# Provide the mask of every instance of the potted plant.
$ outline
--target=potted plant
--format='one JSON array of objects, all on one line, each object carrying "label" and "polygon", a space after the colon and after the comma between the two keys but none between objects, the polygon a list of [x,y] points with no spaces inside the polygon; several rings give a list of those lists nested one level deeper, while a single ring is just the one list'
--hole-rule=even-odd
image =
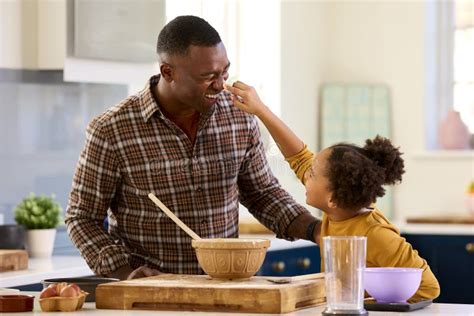
[{"label": "potted plant", "polygon": [[32,257],[49,257],[52,255],[57,226],[61,220],[61,206],[55,200],[54,194],[50,197],[42,195],[43,196],[37,196],[32,192],[28,197],[24,198],[15,208],[15,221],[26,228],[26,248],[31,258]]}]

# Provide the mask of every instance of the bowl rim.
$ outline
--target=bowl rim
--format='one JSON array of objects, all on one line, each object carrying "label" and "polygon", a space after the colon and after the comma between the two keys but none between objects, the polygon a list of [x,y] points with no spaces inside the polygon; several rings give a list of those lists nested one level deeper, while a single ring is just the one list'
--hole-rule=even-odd
[{"label": "bowl rim", "polygon": [[[270,245],[270,240],[262,238],[207,238],[199,240],[192,240],[192,247],[195,248],[228,249],[253,249],[268,248]],[[222,245],[225,244],[225,246]]]},{"label": "bowl rim", "polygon": [[365,268],[365,272],[368,273],[416,273],[421,272],[424,270],[420,268],[402,267],[368,267],[370,268]]}]

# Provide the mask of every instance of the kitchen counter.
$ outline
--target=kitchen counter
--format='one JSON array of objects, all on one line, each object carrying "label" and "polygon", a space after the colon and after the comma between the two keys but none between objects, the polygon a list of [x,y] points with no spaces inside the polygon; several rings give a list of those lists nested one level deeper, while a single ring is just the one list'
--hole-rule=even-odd
[{"label": "kitchen counter", "polygon": [[[86,303],[82,310],[73,313],[69,312],[60,313],[56,311],[55,315],[72,315],[79,316],[83,315],[94,316],[104,315],[117,316],[123,315],[142,316],[150,315],[163,316],[178,315],[213,316],[217,313],[205,312],[159,311],[129,310],[107,310],[101,309],[99,310],[95,308],[95,303]],[[474,315],[474,305],[462,304],[432,304],[426,308],[408,313],[410,316],[427,315],[435,316],[448,315]],[[321,305],[316,307],[304,309],[294,312],[285,315],[298,316],[310,316],[319,315],[324,309],[326,305]],[[2,315],[14,315],[19,316],[44,315],[41,311],[37,298],[35,301],[34,312],[14,313],[2,313]],[[219,315],[228,316],[253,316],[276,315],[274,314],[225,313],[219,313]],[[405,315],[407,313],[383,312],[374,312],[370,311],[368,315],[385,316]],[[24,293],[27,294],[32,294],[38,297],[39,293],[35,292],[36,293]]]},{"label": "kitchen counter", "polygon": [[395,223],[396,226],[399,227],[402,234],[408,234],[431,235],[455,235],[474,236],[474,224],[427,224],[403,223],[401,224]]},{"label": "kitchen counter", "polygon": [[[466,220],[466,224],[461,224],[457,222],[448,222],[444,223],[440,222],[434,223],[417,223],[393,222],[400,230],[402,234],[413,234],[436,235],[463,235],[474,236],[474,224],[470,224],[470,222]],[[268,229],[261,224],[255,219],[246,218],[239,223],[239,230],[244,234],[249,234],[256,238],[262,236],[262,238],[268,238],[268,236],[275,236],[268,233]]]},{"label": "kitchen counter", "polygon": [[[29,268],[25,270],[21,270],[8,272],[0,272],[0,288],[14,287],[38,283],[45,279],[71,277],[80,277],[89,276],[94,274],[81,256],[54,256],[46,259],[32,258],[29,259]],[[271,245],[268,251],[273,251],[298,247],[310,246],[315,244],[305,240],[300,240],[293,242],[280,239],[276,239],[274,235],[241,235],[241,238],[265,238],[271,240]]]},{"label": "kitchen counter", "polygon": [[89,276],[94,274],[87,265],[82,257],[78,256],[56,256],[49,258],[29,258],[29,269],[0,273],[0,288],[20,286],[25,285],[39,283],[43,280],[53,278],[76,277]]},{"label": "kitchen counter", "polygon": [[[45,279],[65,277],[80,277],[94,275],[81,256],[55,256],[47,259],[40,259],[30,258],[29,263],[29,268],[24,270],[0,273],[0,288],[7,287],[12,287],[38,283]],[[449,225],[431,224],[409,224],[404,223],[397,225],[401,230],[402,234],[437,235],[461,235],[474,236],[474,225],[469,225],[453,224]],[[268,252],[314,246],[315,244],[306,240],[299,240],[292,242],[285,240],[275,238],[275,235],[269,234],[241,234],[240,238],[263,238],[271,240],[271,245]]]}]

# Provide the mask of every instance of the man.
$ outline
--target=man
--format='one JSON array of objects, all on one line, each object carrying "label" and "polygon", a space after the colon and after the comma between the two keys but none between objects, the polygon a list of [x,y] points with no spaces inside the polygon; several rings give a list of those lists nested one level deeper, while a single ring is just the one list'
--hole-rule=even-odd
[{"label": "man", "polygon": [[[85,147],[81,154],[74,179],[66,217],[69,236],[95,274],[125,279],[154,275],[161,272],[195,274],[201,273],[190,238],[147,198],[151,191],[184,222],[203,238],[217,238],[238,237],[238,206],[239,200],[262,223],[276,233],[277,237],[289,239],[302,238],[314,240],[320,223],[306,210],[295,202],[280,186],[268,167],[255,118],[234,107],[229,93],[223,91],[223,85],[228,76],[229,63],[225,48],[216,30],[200,17],[181,16],[168,23],[159,34],[157,47],[161,74],[151,78],[144,90],[126,99],[97,117],[88,126]],[[109,232],[103,231],[102,222],[108,214]]]}]

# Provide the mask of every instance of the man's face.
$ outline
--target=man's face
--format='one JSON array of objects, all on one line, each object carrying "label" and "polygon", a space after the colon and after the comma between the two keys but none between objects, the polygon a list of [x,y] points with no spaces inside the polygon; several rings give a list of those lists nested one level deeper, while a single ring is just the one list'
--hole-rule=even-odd
[{"label": "man's face", "polygon": [[184,108],[192,108],[202,113],[206,113],[217,100],[217,96],[223,89],[223,83],[228,77],[228,71],[230,64],[223,44],[220,43],[215,46],[210,47],[190,45],[187,54],[183,56],[174,56],[172,59],[174,69],[173,78],[171,85],[173,91],[173,95]]}]

